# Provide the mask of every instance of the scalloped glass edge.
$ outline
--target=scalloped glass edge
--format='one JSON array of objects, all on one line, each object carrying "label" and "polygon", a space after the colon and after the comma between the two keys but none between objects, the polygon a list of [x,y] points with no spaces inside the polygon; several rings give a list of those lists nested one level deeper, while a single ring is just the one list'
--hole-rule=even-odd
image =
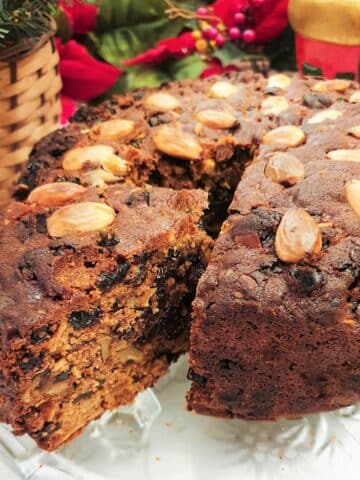
[{"label": "scalloped glass edge", "polygon": [[90,424],[80,436],[56,452],[50,453],[40,451],[28,436],[14,437],[9,427],[0,425],[0,479],[13,480],[27,479],[40,480],[117,480],[119,475],[132,480],[168,480],[170,475],[173,480],[216,480],[220,477],[229,480],[260,480],[311,480],[325,477],[329,480],[337,480],[343,476],[348,480],[359,480],[360,462],[360,404],[355,405],[331,412],[310,415],[294,420],[280,420],[276,422],[247,422],[235,419],[221,419],[193,414],[186,410],[184,399],[189,386],[186,376],[188,365],[186,355],[170,368],[170,372],[155,385],[153,391],[148,390],[139,395],[134,404],[105,414],[98,420]]},{"label": "scalloped glass edge", "polygon": [[47,466],[51,470],[62,472],[64,480],[68,479],[79,478],[79,474],[85,472],[72,461],[73,451],[77,451],[77,458],[83,450],[89,456],[89,448],[94,451],[94,455],[99,455],[102,449],[108,459],[131,454],[144,447],[148,441],[152,424],[161,412],[161,406],[152,389],[147,389],[139,394],[131,405],[121,407],[110,412],[106,412],[97,420],[90,423],[81,434],[69,444],[52,453],[41,450],[28,435],[15,436],[8,425],[0,424],[0,462],[5,465],[17,466],[19,474],[26,480],[32,479],[39,469]]}]

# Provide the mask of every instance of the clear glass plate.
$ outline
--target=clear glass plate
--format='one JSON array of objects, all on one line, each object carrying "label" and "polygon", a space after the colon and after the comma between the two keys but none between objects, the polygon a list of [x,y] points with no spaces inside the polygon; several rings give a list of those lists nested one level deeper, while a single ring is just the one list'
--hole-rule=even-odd
[{"label": "clear glass plate", "polygon": [[186,359],[182,359],[156,387],[141,394],[133,405],[104,415],[101,419],[91,424],[81,436],[55,453],[50,454],[37,449],[33,441],[26,436],[14,438],[7,426],[0,426],[0,478],[6,480],[30,479],[35,480],[106,480],[123,478],[133,480],[218,480],[220,476],[227,480],[308,480],[325,478],[329,480],[360,480],[360,405],[354,406],[331,413],[309,416],[296,420],[272,423],[217,419],[195,415],[186,411],[184,395],[189,386],[186,380]]}]

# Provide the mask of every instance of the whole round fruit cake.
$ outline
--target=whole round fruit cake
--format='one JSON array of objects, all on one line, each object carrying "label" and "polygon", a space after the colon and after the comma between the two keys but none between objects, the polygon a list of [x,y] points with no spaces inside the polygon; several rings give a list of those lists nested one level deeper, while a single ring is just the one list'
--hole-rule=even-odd
[{"label": "whole round fruit cake", "polygon": [[[266,77],[249,71],[221,77],[168,84],[157,90],[143,90],[116,97],[98,107],[81,107],[68,127],[54,132],[36,145],[16,189],[15,200],[3,206],[0,234],[1,338],[0,368],[1,372],[0,417],[19,433],[28,432],[41,447],[51,450],[70,440],[103,411],[131,401],[139,391],[151,385],[167,371],[168,364],[188,349],[191,305],[199,278],[191,328],[189,408],[205,414],[256,419],[287,417],[347,405],[360,399],[360,339],[358,315],[360,180],[360,92],[356,83],[343,79],[300,78],[294,74],[274,73]],[[211,259],[212,238],[217,238]]]}]

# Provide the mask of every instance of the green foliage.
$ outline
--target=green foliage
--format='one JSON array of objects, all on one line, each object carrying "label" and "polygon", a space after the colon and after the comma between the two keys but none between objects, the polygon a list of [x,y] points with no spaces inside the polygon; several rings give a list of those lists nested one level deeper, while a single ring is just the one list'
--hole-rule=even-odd
[{"label": "green foliage", "polygon": [[[126,59],[131,58],[154,46],[161,39],[177,36],[186,26],[186,20],[179,18],[170,20],[165,13],[166,5],[164,0],[102,0],[98,17],[96,31],[89,35],[92,47],[96,54],[106,61],[118,66]],[[175,2],[177,6],[195,11],[200,2],[198,0],[180,0]]]},{"label": "green foliage", "polygon": [[222,65],[225,67],[229,65],[240,66],[242,62],[251,62],[252,68],[256,71],[261,70],[262,66],[261,67],[262,62],[265,58],[263,53],[248,52],[240,48],[236,45],[228,41],[222,48],[215,51],[213,55],[216,58],[221,61]]},{"label": "green foliage", "polygon": [[182,30],[183,26],[181,20],[174,20],[170,22],[164,17],[153,21],[136,24],[131,27],[121,27],[99,34],[89,34],[98,55],[109,63],[120,66],[125,59],[131,58],[154,45],[158,41],[164,38],[175,36]]},{"label": "green foliage", "polygon": [[35,38],[39,37],[49,29],[51,21],[51,15],[54,13],[57,0],[0,0],[0,47],[5,48],[16,44],[27,38]]},{"label": "green foliage", "polygon": [[127,74],[121,77],[119,81],[120,91],[125,91],[132,90],[145,87],[157,87],[166,82],[170,81],[171,79],[166,72],[159,68],[133,67]]},{"label": "green foliage", "polygon": [[202,60],[198,54],[193,54],[193,55],[176,60],[172,59],[172,60],[165,63],[165,68],[171,80],[181,80],[189,78],[195,78],[199,77],[199,76],[206,66],[206,63]]}]

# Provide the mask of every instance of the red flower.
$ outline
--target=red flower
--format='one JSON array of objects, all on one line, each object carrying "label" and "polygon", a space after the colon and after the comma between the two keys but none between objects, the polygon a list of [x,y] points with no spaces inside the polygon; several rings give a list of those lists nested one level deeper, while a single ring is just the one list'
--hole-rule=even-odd
[{"label": "red flower", "polygon": [[65,13],[67,17],[73,33],[78,34],[84,34],[89,32],[93,30],[95,26],[96,22],[96,17],[99,9],[95,6],[87,3],[82,0],[60,0],[60,6]]},{"label": "red flower", "polygon": [[83,46],[72,40],[63,45],[58,40],[57,44],[60,56],[60,71],[63,83],[63,89],[62,93],[66,96],[76,100],[87,101],[92,99],[105,92],[114,85],[118,78],[123,72],[119,69],[113,66],[95,59],[91,56]]},{"label": "red flower", "polygon": [[76,105],[75,101],[63,95],[62,94],[60,99],[62,106],[61,120],[61,124],[64,125],[67,123],[71,116],[75,113],[76,109]]},{"label": "red flower", "polygon": [[229,65],[225,67],[222,66],[221,62],[217,59],[213,59],[202,72],[200,76],[202,79],[215,75],[220,75],[224,73],[232,71],[236,71],[237,69],[235,65]]},{"label": "red flower", "polygon": [[141,64],[154,65],[164,60],[170,56],[174,56],[180,58],[186,56],[195,50],[195,40],[191,32],[185,32],[178,37],[165,39],[158,42],[155,47],[148,50],[134,58],[124,61],[125,66],[132,66],[141,63]]},{"label": "red flower", "polygon": [[264,0],[263,3],[253,8],[250,0],[217,0],[213,5],[215,15],[220,18],[227,27],[233,26],[235,13],[239,12],[244,8],[251,8],[253,27],[256,33],[256,43],[264,44],[276,38],[285,28],[288,22],[287,10],[288,0]]},{"label": "red flower", "polygon": [[263,4],[257,8],[254,14],[254,20],[256,36],[256,42],[264,44],[278,37],[286,27],[288,23],[287,6],[288,8],[288,0],[264,0]]},{"label": "red flower", "polygon": [[213,5],[213,12],[215,16],[219,17],[226,26],[230,27],[234,25],[234,14],[242,10],[242,8],[246,8],[249,4],[249,0],[217,0]]}]

